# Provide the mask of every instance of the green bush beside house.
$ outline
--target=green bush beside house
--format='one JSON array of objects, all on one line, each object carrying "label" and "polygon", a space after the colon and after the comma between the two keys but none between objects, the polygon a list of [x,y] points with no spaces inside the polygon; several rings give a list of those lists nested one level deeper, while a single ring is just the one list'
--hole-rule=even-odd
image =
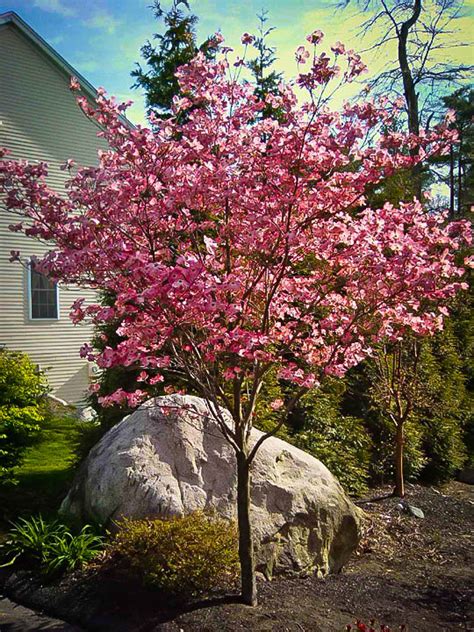
[{"label": "green bush beside house", "polygon": [[45,377],[36,367],[26,354],[2,349],[0,353],[0,484],[14,481],[15,468],[20,465],[26,449],[39,435],[42,426],[48,413],[45,398],[49,390]]}]

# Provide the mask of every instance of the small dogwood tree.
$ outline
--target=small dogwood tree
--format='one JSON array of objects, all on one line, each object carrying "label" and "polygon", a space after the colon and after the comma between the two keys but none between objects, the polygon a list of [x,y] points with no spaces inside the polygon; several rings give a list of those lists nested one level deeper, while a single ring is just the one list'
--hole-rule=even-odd
[{"label": "small dogwood tree", "polygon": [[[83,96],[77,99],[82,110],[99,124],[111,150],[99,152],[99,165],[72,170],[65,198],[46,186],[47,165],[2,160],[0,183],[8,208],[29,220],[11,227],[53,244],[39,266],[57,280],[109,291],[118,298],[110,308],[76,301],[71,312],[74,323],[90,317],[97,324],[119,319],[121,343],[97,353],[86,343],[81,354],[102,367],[121,365],[142,367],[140,380],[153,386],[169,371],[185,379],[209,402],[209,410],[236,454],[238,489],[237,509],[243,601],[257,603],[250,510],[251,464],[261,444],[283,424],[297,401],[326,375],[341,376],[370,353],[373,345],[382,339],[396,339],[406,327],[420,335],[440,329],[448,301],[462,286],[463,270],[455,264],[454,253],[468,237],[465,223],[445,225],[443,216],[426,214],[419,201],[395,207],[367,208],[364,193],[399,168],[408,168],[428,153],[442,149],[452,138],[452,133],[442,129],[416,137],[390,132],[390,117],[383,103],[367,102],[344,106],[340,113],[329,110],[326,99],[333,83],[349,82],[366,70],[358,55],[337,42],[330,55],[318,52],[323,35],[316,30],[297,51],[297,61],[308,69],[297,76],[296,84],[310,95],[299,105],[294,84],[281,83],[278,94],[259,101],[250,85],[238,81],[238,73],[245,60],[228,61],[229,49],[221,47],[221,57],[210,63],[201,54],[178,72],[183,97],[174,99],[174,118],[155,122],[154,129],[127,127],[120,116],[124,109],[100,89],[95,108]],[[291,386],[291,396],[273,401],[275,428],[253,443],[251,436],[259,394],[270,373]],[[146,395],[140,389],[128,393],[121,389],[102,401],[138,405]],[[268,104],[282,113],[277,120],[259,115]],[[222,405],[230,411],[232,423],[222,413]]]}]

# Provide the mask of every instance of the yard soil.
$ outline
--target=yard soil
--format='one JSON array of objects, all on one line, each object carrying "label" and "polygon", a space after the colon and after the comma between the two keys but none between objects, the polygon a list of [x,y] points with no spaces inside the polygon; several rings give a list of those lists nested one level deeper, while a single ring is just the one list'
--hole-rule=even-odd
[{"label": "yard soil", "polygon": [[0,596],[0,632],[37,632],[41,631],[54,632],[84,632],[82,628],[43,615],[26,608]]},{"label": "yard soil", "polygon": [[[343,632],[358,619],[368,622],[372,619],[395,630],[404,629],[411,632],[474,630],[473,613],[473,569],[472,530],[474,515],[474,488],[454,481],[441,489],[409,485],[406,501],[424,512],[425,518],[414,517],[399,508],[399,500],[392,497],[360,504],[368,515],[363,539],[357,552],[342,573],[319,580],[315,578],[280,578],[269,582],[259,581],[259,607],[251,608],[239,604],[234,596],[217,594],[211,599],[187,603],[170,601],[111,571],[105,572],[98,567],[70,576],[59,583],[44,585],[30,573],[19,572],[4,579],[4,592],[13,600],[80,625],[85,630],[111,632],[148,631],[177,632],[227,632],[243,630],[262,632]],[[372,496],[382,496],[388,492],[388,488],[373,491]]]}]

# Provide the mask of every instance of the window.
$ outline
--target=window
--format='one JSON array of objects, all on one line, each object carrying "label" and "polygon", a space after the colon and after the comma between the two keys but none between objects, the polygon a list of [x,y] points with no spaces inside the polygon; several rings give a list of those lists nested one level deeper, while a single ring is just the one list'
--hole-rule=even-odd
[{"label": "window", "polygon": [[29,291],[30,313],[30,318],[34,320],[39,319],[59,319],[58,285],[50,280],[44,275],[35,270],[34,262],[31,262],[29,266]]}]

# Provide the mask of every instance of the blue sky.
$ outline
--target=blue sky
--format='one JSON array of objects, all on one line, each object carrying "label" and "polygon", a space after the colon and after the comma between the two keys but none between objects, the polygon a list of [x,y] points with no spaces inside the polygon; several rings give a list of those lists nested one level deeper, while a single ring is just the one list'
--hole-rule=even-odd
[{"label": "blue sky", "polygon": [[[140,47],[158,29],[149,6],[152,0],[31,0],[0,0],[0,12],[14,10],[96,87],[102,86],[120,99],[132,99],[136,102],[127,115],[135,122],[145,122],[143,100],[139,91],[131,89],[132,80],[129,73],[140,58]],[[269,23],[277,27],[270,42],[278,48],[278,67],[289,76],[295,73],[294,51],[308,33],[315,29],[321,29],[326,35],[328,46],[338,39],[357,50],[363,49],[368,42],[361,42],[358,32],[361,17],[355,12],[334,13],[332,0],[242,0],[194,0],[191,4],[193,11],[199,16],[198,41],[220,29],[230,46],[240,49],[239,40],[243,31],[255,32],[257,23],[256,15],[262,8],[269,9]],[[379,70],[387,61],[382,54],[376,56],[366,55],[364,59],[373,71]],[[468,40],[472,33],[472,20],[466,17],[460,23],[462,30],[461,37]],[[466,0],[466,10],[472,13],[474,0]],[[457,54],[465,58],[468,53],[467,49],[460,49]]]}]

